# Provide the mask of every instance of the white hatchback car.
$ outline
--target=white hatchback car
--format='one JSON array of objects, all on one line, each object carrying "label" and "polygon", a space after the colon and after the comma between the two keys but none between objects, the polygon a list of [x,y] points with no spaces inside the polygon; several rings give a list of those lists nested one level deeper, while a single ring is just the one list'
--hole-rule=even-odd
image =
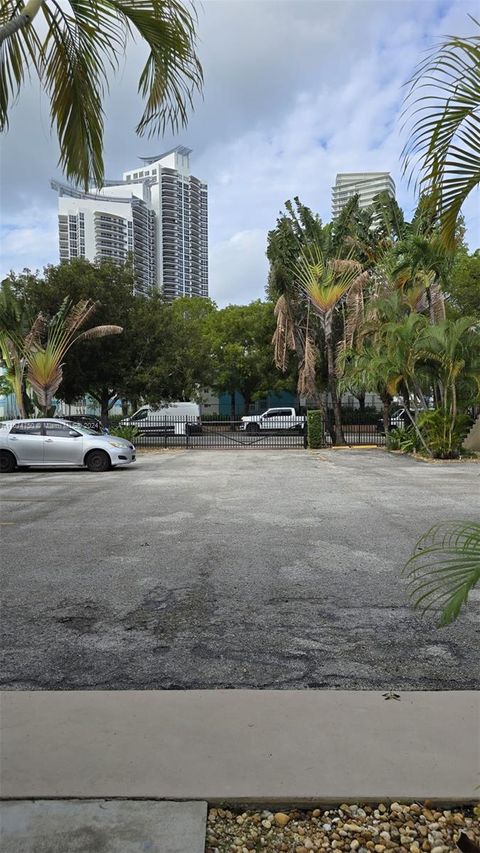
[{"label": "white hatchback car", "polygon": [[99,434],[77,423],[70,423],[57,419],[40,418],[27,420],[20,419],[0,422],[0,473],[9,473],[14,471],[17,466],[43,466],[47,467],[64,466],[86,467],[91,471],[100,473],[108,470],[113,466],[130,464],[135,461],[135,446],[125,439],[109,435]]}]

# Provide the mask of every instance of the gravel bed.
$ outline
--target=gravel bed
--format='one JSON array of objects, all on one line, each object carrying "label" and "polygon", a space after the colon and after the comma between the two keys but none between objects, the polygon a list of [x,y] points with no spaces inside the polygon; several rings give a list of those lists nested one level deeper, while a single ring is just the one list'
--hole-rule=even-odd
[{"label": "gravel bed", "polygon": [[267,810],[238,812],[223,808],[211,808],[208,815],[206,853],[248,853],[252,851],[282,851],[286,853],[307,853],[318,850],[352,851],[356,853],[384,853],[388,851],[404,851],[408,853],[444,853],[456,849],[456,841],[463,830],[473,842],[480,842],[480,808],[439,810],[433,806],[417,804],[394,804],[366,805],[342,805],[338,808],[316,809],[306,811],[292,810],[273,813]]}]

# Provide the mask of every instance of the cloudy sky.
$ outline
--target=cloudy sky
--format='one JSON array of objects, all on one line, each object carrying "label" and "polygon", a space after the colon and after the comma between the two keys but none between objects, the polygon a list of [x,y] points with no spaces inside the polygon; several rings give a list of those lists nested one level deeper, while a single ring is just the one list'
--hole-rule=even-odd
[{"label": "cloudy sky", "polygon": [[[144,54],[140,45],[132,45],[123,68],[113,81],[106,105],[105,161],[107,177],[116,177],[136,164],[139,155],[155,155],[178,143],[192,148],[192,172],[209,183],[210,239],[210,294],[219,304],[242,303],[263,296],[267,271],[265,256],[266,236],[286,200],[296,195],[326,220],[330,218],[331,187],[338,171],[390,170],[397,185],[397,198],[408,214],[414,204],[413,190],[400,175],[399,155],[405,140],[400,117],[404,84],[427,49],[445,34],[470,35],[473,29],[467,14],[476,12],[474,0],[249,0],[205,0],[199,8],[199,51],[205,74],[204,99],[198,99],[187,128],[176,137],[151,140],[136,138],[134,128],[143,110],[135,89]],[[49,177],[59,176],[57,145],[49,130],[48,105],[35,84],[25,89],[11,113],[10,130],[1,143],[1,246],[0,277],[11,269],[36,268],[58,261],[55,194],[49,187]],[[470,249],[480,246],[479,193],[465,207]]]}]

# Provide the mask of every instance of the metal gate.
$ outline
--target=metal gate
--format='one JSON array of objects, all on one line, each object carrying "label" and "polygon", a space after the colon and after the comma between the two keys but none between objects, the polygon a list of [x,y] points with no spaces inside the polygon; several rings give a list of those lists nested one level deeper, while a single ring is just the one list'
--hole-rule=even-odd
[{"label": "metal gate", "polygon": [[[133,441],[140,448],[240,449],[302,449],[308,447],[308,438],[306,426],[292,429],[287,419],[275,418],[275,429],[267,429],[255,423],[245,423],[240,419],[227,418],[205,419],[200,423],[191,417],[161,418],[148,417],[148,422],[137,424],[138,434]],[[382,429],[380,413],[370,412],[366,413],[354,408],[342,412],[343,433],[344,443],[349,446],[360,445],[385,445],[385,435]],[[329,409],[324,432],[322,446],[327,447],[340,443],[336,438],[334,427],[333,413]]]},{"label": "metal gate", "polygon": [[277,418],[275,429],[265,429],[256,424],[246,424],[239,419],[226,418],[204,420],[200,424],[194,419],[186,417],[149,419],[147,424],[137,425],[138,434],[134,439],[135,445],[140,448],[168,448],[179,447],[205,449],[302,449],[307,446],[306,428],[292,429],[287,419]]}]

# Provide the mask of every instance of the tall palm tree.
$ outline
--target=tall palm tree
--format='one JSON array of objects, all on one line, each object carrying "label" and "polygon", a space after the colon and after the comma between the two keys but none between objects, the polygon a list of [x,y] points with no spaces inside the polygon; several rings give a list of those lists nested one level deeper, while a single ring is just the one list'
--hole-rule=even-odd
[{"label": "tall palm tree", "polygon": [[349,291],[355,288],[360,292],[368,277],[368,273],[362,270],[358,263],[350,259],[327,259],[317,241],[302,249],[300,260],[294,267],[300,287],[302,288],[322,323],[325,344],[329,391],[331,398],[335,427],[335,444],[345,444],[342,428],[341,407],[337,387],[337,382],[333,325],[335,310]]},{"label": "tall palm tree", "polygon": [[35,72],[50,100],[51,122],[57,132],[60,149],[60,164],[67,177],[87,188],[90,181],[102,187],[104,176],[103,147],[103,100],[109,84],[109,71],[115,71],[123,59],[130,38],[139,37],[149,49],[148,58],[139,78],[138,89],[144,103],[144,110],[136,129],[138,134],[150,136],[170,126],[174,131],[186,124],[188,108],[192,107],[194,94],[202,89],[202,70],[196,52],[195,13],[181,0],[70,0],[64,3],[59,0],[28,0],[24,6],[21,0],[2,0],[0,7],[0,130],[7,129],[9,109],[31,69]]},{"label": "tall palm tree", "polygon": [[[427,192],[433,196],[440,221],[442,237],[448,246],[454,247],[456,221],[464,200],[480,182],[480,36],[476,35],[466,38],[450,36],[420,64],[411,80],[405,101],[405,113],[410,135],[402,154],[404,172],[421,172],[418,183],[421,193]],[[479,22],[472,18],[474,25],[479,27]]]}]

